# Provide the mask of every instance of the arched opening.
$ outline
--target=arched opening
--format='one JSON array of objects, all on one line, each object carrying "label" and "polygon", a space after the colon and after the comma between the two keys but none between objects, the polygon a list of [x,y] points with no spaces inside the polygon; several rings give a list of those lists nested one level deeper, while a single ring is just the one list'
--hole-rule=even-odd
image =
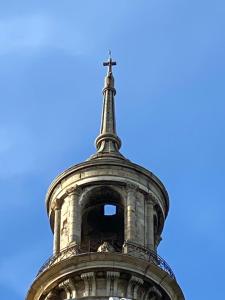
[{"label": "arched opening", "polygon": [[103,187],[99,187],[90,192],[90,194],[87,199],[86,204],[83,210],[82,217],[81,243],[81,247],[83,251],[92,252],[101,251],[100,246],[106,242],[111,251],[121,251],[124,240],[124,208],[122,202],[121,196],[117,192],[110,188],[105,186]]}]

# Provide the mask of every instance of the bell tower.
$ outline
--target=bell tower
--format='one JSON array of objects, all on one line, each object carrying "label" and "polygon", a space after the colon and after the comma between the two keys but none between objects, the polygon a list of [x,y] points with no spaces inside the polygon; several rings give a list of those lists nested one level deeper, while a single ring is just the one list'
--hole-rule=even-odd
[{"label": "bell tower", "polygon": [[169,201],[167,192],[161,181],[150,171],[128,160],[120,153],[121,141],[116,131],[115,105],[114,101],[116,93],[112,68],[116,65],[110,55],[108,61],[102,64],[107,67],[103,90],[103,106],[100,133],[96,140],[96,153],[90,157],[87,161],[71,167],[55,178],[48,190],[46,197],[46,204],[48,216],[53,233],[53,254],[39,271],[27,294],[27,300],[41,300],[90,299],[101,300],[113,299],[152,300],[184,300],[184,296],[169,265],[158,255],[157,250],[164,224],[169,208]]}]

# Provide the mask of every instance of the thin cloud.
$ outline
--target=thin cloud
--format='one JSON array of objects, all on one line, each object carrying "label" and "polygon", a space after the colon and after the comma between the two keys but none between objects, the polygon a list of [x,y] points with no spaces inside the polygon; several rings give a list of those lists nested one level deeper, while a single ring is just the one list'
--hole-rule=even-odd
[{"label": "thin cloud", "polygon": [[51,21],[43,16],[35,15],[31,15],[33,16],[29,16],[17,18],[12,18],[0,21],[0,54],[3,54],[11,52],[20,51],[24,49],[30,49],[40,47],[46,44],[51,30]]},{"label": "thin cloud", "polygon": [[81,33],[78,31],[73,33],[73,38],[71,39],[70,33],[65,32],[64,28],[66,27],[66,21],[54,19],[49,16],[39,15],[28,15],[30,16],[25,16],[5,19],[0,21],[0,55],[12,53],[17,53],[31,51],[37,51],[47,47],[51,47],[60,49],[71,52],[71,54],[78,54],[81,52],[77,49],[82,46],[82,42]]}]

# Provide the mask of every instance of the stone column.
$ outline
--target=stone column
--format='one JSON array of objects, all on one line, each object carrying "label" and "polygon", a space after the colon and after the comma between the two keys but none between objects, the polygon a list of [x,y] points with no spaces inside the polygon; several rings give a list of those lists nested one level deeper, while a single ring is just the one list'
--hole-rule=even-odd
[{"label": "stone column", "polygon": [[53,250],[53,254],[56,255],[60,252],[60,234],[61,216],[61,203],[60,199],[56,199],[55,203],[54,212],[54,233]]},{"label": "stone column", "polygon": [[128,241],[135,242],[136,238],[136,216],[135,205],[137,189],[137,186],[133,184],[127,184],[127,198],[126,217],[126,226],[125,230],[126,234],[125,235],[125,239]]},{"label": "stone column", "polygon": [[153,250],[155,249],[154,232],[154,202],[149,196],[146,202],[146,224],[147,222],[146,230],[147,234],[146,235],[147,240],[146,243],[147,248],[151,249],[149,250]]},{"label": "stone column", "polygon": [[81,241],[81,211],[79,201],[79,199],[81,191],[79,187],[75,186],[76,187],[69,188],[67,191],[68,197],[70,197],[70,218],[69,237],[69,243],[72,244],[77,244],[79,245]]}]

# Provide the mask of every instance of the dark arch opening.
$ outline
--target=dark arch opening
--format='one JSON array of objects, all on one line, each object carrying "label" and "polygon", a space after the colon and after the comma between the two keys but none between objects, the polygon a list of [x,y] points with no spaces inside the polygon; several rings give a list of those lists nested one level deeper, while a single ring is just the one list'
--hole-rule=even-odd
[{"label": "dark arch opening", "polygon": [[81,247],[83,251],[92,252],[100,251],[100,247],[103,243],[107,243],[110,247],[110,251],[122,251],[122,247],[124,240],[124,208],[122,202],[121,196],[117,192],[112,189],[108,187],[100,187],[93,190],[88,197],[82,215],[81,240]]}]

